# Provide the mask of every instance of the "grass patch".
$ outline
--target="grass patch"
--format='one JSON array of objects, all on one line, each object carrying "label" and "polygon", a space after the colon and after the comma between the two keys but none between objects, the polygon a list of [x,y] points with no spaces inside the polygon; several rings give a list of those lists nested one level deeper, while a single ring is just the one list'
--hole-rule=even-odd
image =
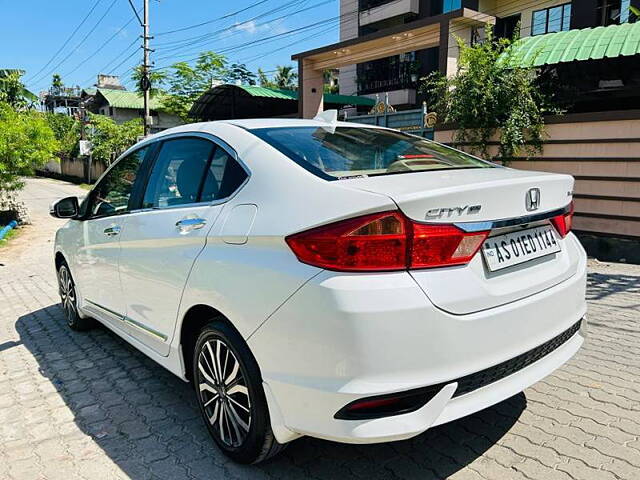
[{"label": "grass patch", "polygon": [[81,188],[86,190],[90,190],[92,189],[94,185],[92,184],[81,183],[81,184],[77,185]]},{"label": "grass patch", "polygon": [[16,227],[11,230],[8,233],[4,238],[0,240],[0,248],[7,246],[10,241],[18,236],[20,232],[19,231],[20,227]]}]

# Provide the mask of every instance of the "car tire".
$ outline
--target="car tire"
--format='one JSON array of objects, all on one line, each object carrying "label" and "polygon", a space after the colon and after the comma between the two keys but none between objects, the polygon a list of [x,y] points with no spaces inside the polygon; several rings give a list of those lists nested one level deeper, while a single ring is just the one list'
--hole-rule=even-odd
[{"label": "car tire", "polygon": [[62,262],[58,268],[57,273],[58,284],[61,301],[61,305],[67,321],[67,325],[72,329],[78,331],[84,331],[94,327],[93,319],[89,318],[82,318],[78,312],[76,288],[69,268],[66,262]]},{"label": "car tire", "polygon": [[199,407],[208,430],[214,440],[223,453],[236,462],[246,464],[256,464],[276,455],[287,446],[277,442],[272,432],[269,414],[260,372],[256,361],[242,337],[223,320],[217,319],[205,326],[200,332],[196,342],[193,354],[193,381]]}]

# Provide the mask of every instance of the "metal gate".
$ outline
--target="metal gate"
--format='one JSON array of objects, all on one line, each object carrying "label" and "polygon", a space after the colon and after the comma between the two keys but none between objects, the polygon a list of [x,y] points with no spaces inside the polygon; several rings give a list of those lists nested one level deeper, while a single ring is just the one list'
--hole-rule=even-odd
[{"label": "metal gate", "polygon": [[395,129],[430,139],[434,139],[434,131],[433,127],[426,126],[431,122],[433,114],[427,114],[425,106],[421,109],[407,110],[398,112],[392,111],[382,102],[372,108],[373,113],[345,118],[345,121],[386,127]]}]

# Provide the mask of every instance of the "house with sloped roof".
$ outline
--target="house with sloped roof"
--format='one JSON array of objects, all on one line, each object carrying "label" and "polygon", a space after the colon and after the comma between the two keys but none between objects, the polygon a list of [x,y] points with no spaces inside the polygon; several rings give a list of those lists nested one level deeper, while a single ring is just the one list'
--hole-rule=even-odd
[{"label": "house with sloped roof", "polygon": [[[119,89],[98,87],[100,88],[86,89],[83,90],[82,97],[85,102],[86,107],[90,112],[107,116],[111,118],[117,123],[123,123],[135,119],[144,117],[144,103],[142,95],[135,92]],[[152,133],[164,130],[184,123],[180,118],[164,111],[162,104],[162,97],[156,96],[150,100],[150,112],[152,119]]]}]

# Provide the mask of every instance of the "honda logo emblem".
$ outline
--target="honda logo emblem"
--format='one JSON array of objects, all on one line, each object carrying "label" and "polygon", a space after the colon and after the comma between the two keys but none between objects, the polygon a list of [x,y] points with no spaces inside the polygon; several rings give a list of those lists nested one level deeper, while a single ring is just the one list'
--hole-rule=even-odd
[{"label": "honda logo emblem", "polygon": [[525,198],[525,205],[527,211],[534,211],[538,209],[540,205],[540,192],[539,188],[532,188],[527,191]]}]

